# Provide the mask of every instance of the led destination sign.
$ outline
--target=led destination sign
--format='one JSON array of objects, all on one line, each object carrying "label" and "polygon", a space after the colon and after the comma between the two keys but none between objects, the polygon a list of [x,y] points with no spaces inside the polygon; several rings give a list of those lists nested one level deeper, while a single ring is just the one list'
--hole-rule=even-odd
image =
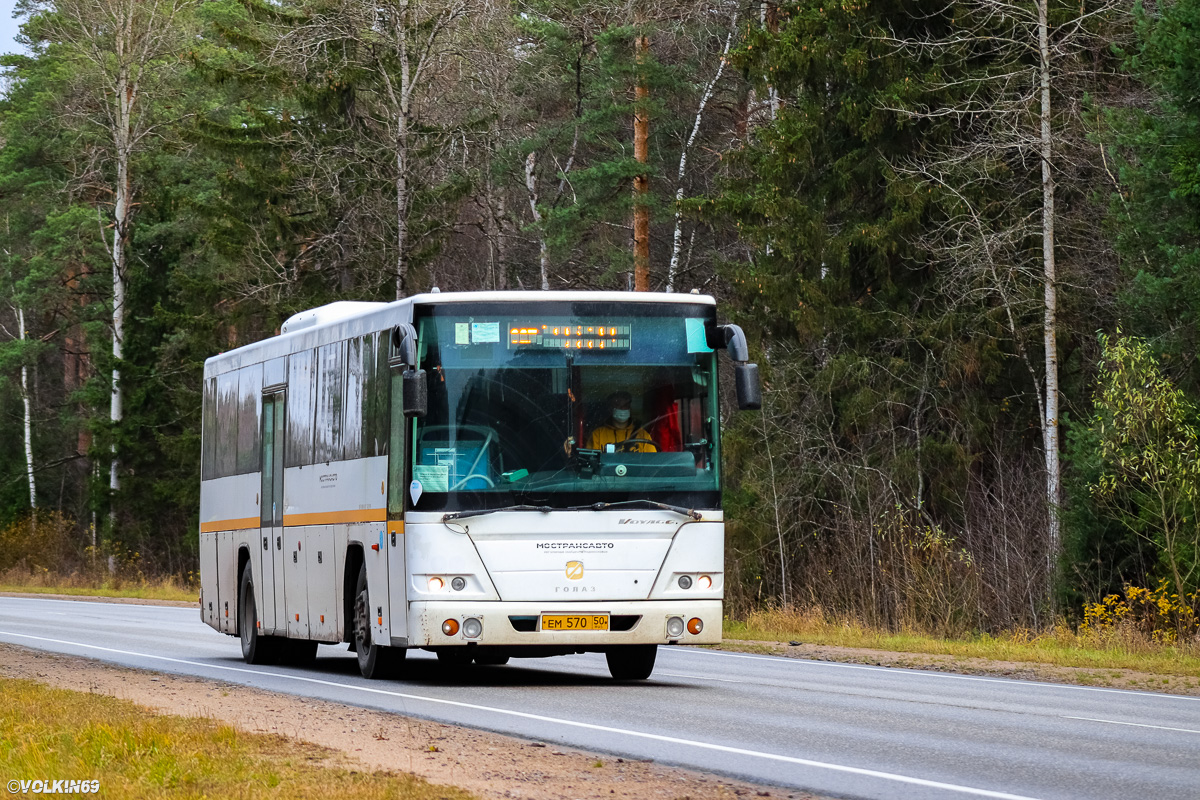
[{"label": "led destination sign", "polygon": [[550,349],[600,350],[629,351],[631,341],[631,325],[552,325],[516,324],[509,328],[509,349],[539,348]]}]

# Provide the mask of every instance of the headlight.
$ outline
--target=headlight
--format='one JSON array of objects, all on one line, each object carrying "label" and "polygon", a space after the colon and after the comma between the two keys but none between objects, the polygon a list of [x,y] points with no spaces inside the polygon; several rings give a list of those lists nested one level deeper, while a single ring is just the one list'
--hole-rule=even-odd
[{"label": "headlight", "polygon": [[451,581],[451,585],[452,589],[456,591],[460,591],[465,588],[466,582],[464,578],[460,576],[454,577]]},{"label": "headlight", "polygon": [[482,624],[480,620],[476,618],[468,618],[463,623],[463,633],[466,638],[474,639],[480,637],[482,630]]},{"label": "headlight", "polygon": [[668,637],[673,638],[678,638],[682,636],[684,629],[684,620],[680,617],[672,617],[667,620],[667,625],[666,625]]},{"label": "headlight", "polygon": [[691,577],[688,575],[681,575],[678,579],[678,585],[681,589],[686,590],[691,588],[693,582]]}]

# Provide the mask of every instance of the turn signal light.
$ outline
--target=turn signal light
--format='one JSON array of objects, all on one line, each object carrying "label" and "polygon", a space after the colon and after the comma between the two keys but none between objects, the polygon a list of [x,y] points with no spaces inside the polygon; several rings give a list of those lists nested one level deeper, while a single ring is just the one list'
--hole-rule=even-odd
[{"label": "turn signal light", "polygon": [[704,589],[710,589],[712,586],[712,578],[706,575],[702,575],[698,580],[698,584],[699,588]]},{"label": "turn signal light", "polygon": [[447,636],[453,636],[457,634],[459,630],[459,623],[453,619],[447,619],[442,624],[441,628],[443,633]]},{"label": "turn signal light", "polygon": [[703,629],[703,621],[699,618],[691,618],[687,624],[687,629],[690,634],[695,635],[700,634]]},{"label": "turn signal light", "polygon": [[428,581],[428,586],[430,591],[439,591],[444,588],[445,584],[444,580],[440,577],[430,577]]}]

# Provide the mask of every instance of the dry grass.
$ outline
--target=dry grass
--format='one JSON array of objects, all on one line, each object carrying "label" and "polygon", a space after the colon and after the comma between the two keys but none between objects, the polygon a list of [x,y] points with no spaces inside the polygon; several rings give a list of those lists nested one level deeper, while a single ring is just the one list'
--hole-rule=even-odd
[{"label": "dry grass", "polygon": [[0,572],[0,591],[112,597],[126,597],[143,599],[197,602],[198,588],[172,576],[161,578],[124,578],[107,575],[99,577],[77,572],[66,575],[58,574],[45,570],[18,567]]},{"label": "dry grass", "polygon": [[468,800],[472,795],[452,787],[436,786],[409,775],[363,773],[346,768],[334,751],[276,736],[243,733],[210,720],[157,715],[131,703],[106,696],[52,689],[31,681],[0,679],[0,774],[6,780],[99,780],[99,795],[106,798],[191,798],[212,797],[263,798],[396,798],[402,800]]},{"label": "dry grass", "polygon": [[1125,669],[1156,674],[1200,677],[1200,641],[1196,640],[1175,644],[1158,643],[1127,626],[1081,635],[1063,624],[1039,633],[1022,629],[998,635],[983,634],[965,638],[940,638],[913,631],[892,632],[869,628],[854,620],[832,618],[817,608],[802,609],[772,609],[750,612],[742,620],[726,620],[724,636],[732,640],[802,641],[807,644],[874,649],[892,652],[902,652],[1101,669]]}]

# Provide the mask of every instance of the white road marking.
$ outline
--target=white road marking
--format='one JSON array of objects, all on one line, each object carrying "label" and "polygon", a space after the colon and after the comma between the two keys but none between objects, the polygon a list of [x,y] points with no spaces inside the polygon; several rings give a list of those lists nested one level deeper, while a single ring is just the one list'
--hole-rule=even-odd
[{"label": "white road marking", "polygon": [[624,729],[469,703],[392,691],[314,678],[240,667],[207,663],[12,632],[0,631],[0,635],[51,643],[202,668],[287,679],[301,682],[460,708],[493,713],[536,721],[680,745],[849,774],[998,800],[1037,800],[1027,796],[923,779],[909,776],[770,753],[632,730]]},{"label": "white road marking", "polygon": [[708,676],[689,675],[680,673],[675,673],[658,670],[654,674],[664,676],[686,678],[701,680],[724,682],[741,684],[746,682],[741,680],[717,678]]},{"label": "white road marking", "polygon": [[1200,730],[1187,729],[1163,726],[1127,722],[1104,719],[1072,716],[1063,716],[1062,718],[1067,719],[1097,722],[1137,727],[1196,734],[1200,734]]},{"label": "white road marking", "polygon": [[[663,648],[663,653],[712,656],[795,664],[803,666],[886,672],[891,675],[901,675],[998,684],[1026,687],[1096,692],[1179,700],[1200,701],[1200,697],[1134,690],[1103,688],[1012,679],[989,678],[897,667],[887,667],[793,658],[782,656],[764,656],[695,648]],[[3,600],[25,600],[46,602],[83,603],[94,605],[111,606],[115,604],[93,601],[0,595]],[[185,612],[190,615],[199,609],[170,606],[155,606],[132,603],[116,604],[130,607]]]},{"label": "white road marking", "polygon": [[1200,701],[1200,697],[1185,695],[1177,695],[1136,690],[1114,689],[1011,679],[977,677],[899,667],[885,667],[775,656],[760,656],[709,650],[670,648],[671,653],[701,654],[731,658],[768,661],[774,663],[792,663],[803,666],[886,672],[893,675],[907,675],[954,680],[1010,685],[1018,684],[1022,687],[1031,687],[1132,695],[1177,700]]}]

